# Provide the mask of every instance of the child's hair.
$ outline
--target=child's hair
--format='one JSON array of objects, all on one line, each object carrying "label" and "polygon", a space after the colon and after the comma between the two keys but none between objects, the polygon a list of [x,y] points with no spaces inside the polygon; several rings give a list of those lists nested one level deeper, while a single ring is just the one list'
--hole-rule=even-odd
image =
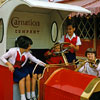
[{"label": "child's hair", "polygon": [[61,45],[59,44],[61,43],[57,42],[53,45],[56,46]]},{"label": "child's hair", "polygon": [[68,20],[66,27],[67,27],[71,25],[74,29],[75,28],[75,24],[70,20],[69,22]]},{"label": "child's hair", "polygon": [[19,36],[16,41],[16,43],[17,47],[21,48],[26,49],[30,46],[28,45],[32,45],[33,43],[31,39],[29,37],[25,36]]},{"label": "child's hair", "polygon": [[96,57],[96,50],[93,48],[88,48],[85,53],[86,58],[87,57],[87,53],[94,53]]},{"label": "child's hair", "polygon": [[53,50],[57,47],[55,46],[60,46],[60,43],[58,42],[57,41],[51,49],[52,50],[53,48]]}]

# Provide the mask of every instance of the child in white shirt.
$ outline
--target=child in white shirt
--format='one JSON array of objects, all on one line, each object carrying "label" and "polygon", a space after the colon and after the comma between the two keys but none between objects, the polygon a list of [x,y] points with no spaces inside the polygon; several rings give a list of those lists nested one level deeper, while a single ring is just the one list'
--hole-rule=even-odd
[{"label": "child in white shirt", "polygon": [[98,61],[96,58],[96,51],[92,48],[88,48],[85,53],[85,55],[87,58],[87,60],[85,64],[84,63],[84,67],[83,65],[79,70],[79,72],[86,73],[86,74],[98,76],[99,75],[100,67],[100,61],[97,65],[97,61]]},{"label": "child in white shirt", "polygon": [[3,62],[7,65],[10,71],[13,72],[13,76],[14,82],[18,82],[19,83],[19,87],[21,96],[21,100],[26,100],[25,93],[25,77],[26,79],[26,84],[27,96],[27,100],[31,100],[30,99],[32,100],[30,96],[30,80],[29,82],[30,78],[29,71],[28,67],[24,67],[24,66],[28,59],[30,59],[32,62],[39,63],[40,66],[45,66],[46,64],[35,57],[29,52],[31,48],[32,43],[33,43],[31,39],[25,36],[20,36],[19,38],[18,36],[17,43],[17,47],[13,48],[10,49],[10,50],[0,57],[0,58],[2,61]]}]

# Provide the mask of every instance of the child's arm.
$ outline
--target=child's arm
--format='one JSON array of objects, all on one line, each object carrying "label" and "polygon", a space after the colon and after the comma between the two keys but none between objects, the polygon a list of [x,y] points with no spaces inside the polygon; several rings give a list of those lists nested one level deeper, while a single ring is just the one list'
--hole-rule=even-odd
[{"label": "child's arm", "polygon": [[49,51],[51,50],[47,51],[44,55],[46,57],[53,55],[51,54],[53,53]]},{"label": "child's arm", "polygon": [[6,64],[11,72],[14,72],[14,68],[12,64],[8,62],[4,63]]},{"label": "child's arm", "polygon": [[79,37],[77,37],[77,40],[76,45],[71,44],[68,46],[72,48],[76,51],[80,50],[79,49],[80,44],[81,46],[81,41]]},{"label": "child's arm", "polygon": [[14,70],[14,69],[13,65],[9,62],[8,61],[7,59],[12,56],[13,51],[10,49],[10,50],[0,57],[0,60],[7,65],[10,71],[13,72]]},{"label": "child's arm", "polygon": [[80,38],[78,36],[77,39],[76,46],[72,44],[71,47],[76,51],[80,50],[79,49],[79,46],[82,44]]},{"label": "child's arm", "polygon": [[97,66],[96,70],[99,71],[100,71],[100,62]]},{"label": "child's arm", "polygon": [[46,63],[43,62],[35,57],[30,53],[29,52],[28,57],[31,61],[36,63],[40,65],[41,66],[46,66]]},{"label": "child's arm", "polygon": [[13,54],[13,50],[11,48],[10,50],[0,57],[0,59],[3,63],[7,64],[5,63],[9,61],[6,59],[9,59]]},{"label": "child's arm", "polygon": [[79,70],[79,72],[83,72],[84,68],[84,66],[82,66]]},{"label": "child's arm", "polygon": [[50,50],[44,53],[45,60],[46,59],[50,59],[52,55],[52,52]]},{"label": "child's arm", "polygon": [[76,46],[72,44],[70,44],[69,47],[74,49],[76,51],[80,50],[79,49],[79,45],[76,45]]}]

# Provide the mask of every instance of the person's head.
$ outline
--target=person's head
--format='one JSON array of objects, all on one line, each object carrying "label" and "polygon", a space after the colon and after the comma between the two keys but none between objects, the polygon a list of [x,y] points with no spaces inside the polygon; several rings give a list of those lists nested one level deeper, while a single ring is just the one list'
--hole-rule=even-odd
[{"label": "person's head", "polygon": [[31,45],[34,43],[32,41],[29,37],[25,36],[19,36],[17,39],[17,45],[18,47],[24,49],[28,49],[25,51],[29,51],[31,49]]},{"label": "person's head", "polygon": [[53,48],[55,52],[60,52],[60,44],[58,42],[54,44],[54,48]]},{"label": "person's head", "polygon": [[95,60],[96,56],[96,52],[95,49],[91,48],[88,48],[85,53],[85,55],[88,59],[89,60]]},{"label": "person's head", "polygon": [[66,31],[69,36],[72,36],[75,30],[75,27],[73,23],[72,22],[68,22],[66,27]]}]

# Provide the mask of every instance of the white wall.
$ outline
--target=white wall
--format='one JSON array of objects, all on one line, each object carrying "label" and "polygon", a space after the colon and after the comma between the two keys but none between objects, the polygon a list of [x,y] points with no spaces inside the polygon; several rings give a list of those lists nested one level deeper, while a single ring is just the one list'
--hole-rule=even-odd
[{"label": "white wall", "polygon": [[[10,47],[14,47],[14,43],[16,38],[21,35],[24,35],[30,37],[33,41],[33,43],[32,48],[37,49],[50,48],[52,44],[50,32],[50,28],[51,28],[49,21],[50,23],[50,19],[48,15],[44,14],[31,13],[25,12],[21,13],[23,12],[14,12],[11,17],[9,24],[7,37],[7,49],[12,48]],[[19,24],[18,26],[18,22],[19,20]],[[27,25],[24,24],[26,23]]]}]

